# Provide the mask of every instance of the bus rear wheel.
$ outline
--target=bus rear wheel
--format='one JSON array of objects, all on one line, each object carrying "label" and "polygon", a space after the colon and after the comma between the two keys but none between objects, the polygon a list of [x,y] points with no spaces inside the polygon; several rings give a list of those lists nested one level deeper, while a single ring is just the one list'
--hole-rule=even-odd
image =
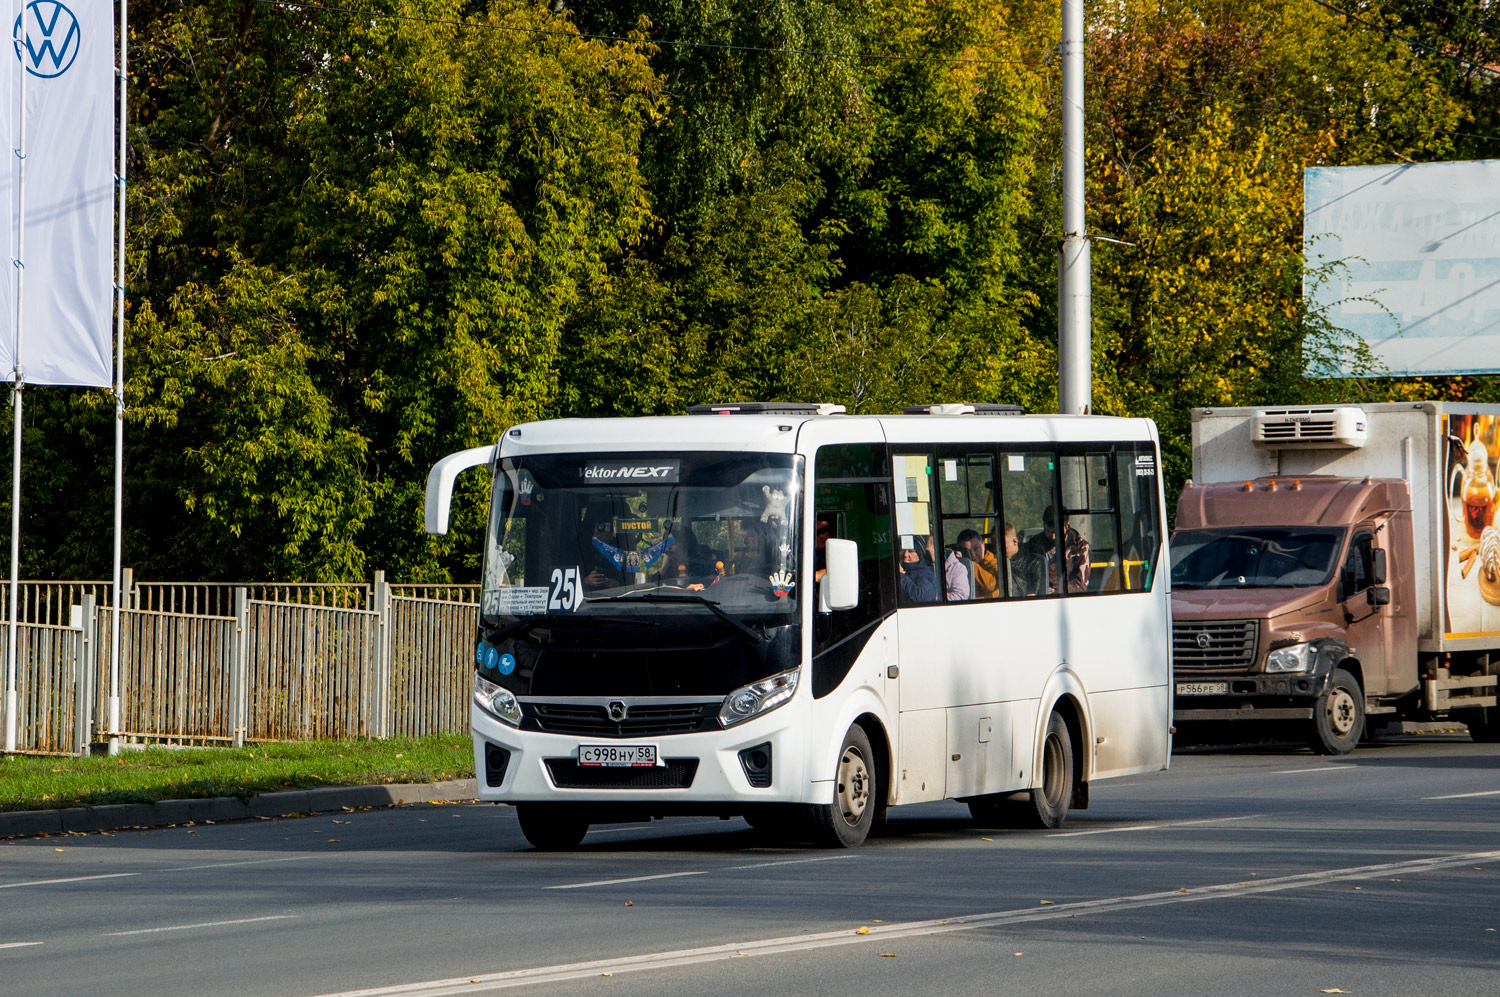
[{"label": "bus rear wheel", "polygon": [[1030,791],[1030,798],[1023,810],[1023,822],[1028,826],[1042,828],[1058,828],[1064,823],[1074,787],[1074,764],[1071,735],[1066,722],[1054,712],[1049,718],[1042,746],[1042,763],[1041,784]]},{"label": "bus rear wheel", "polygon": [[516,808],[521,830],[527,841],[537,849],[544,851],[567,851],[575,849],[580,845],[589,828],[589,821],[582,812],[569,805],[538,803],[518,803]]},{"label": "bus rear wheel", "polygon": [[873,752],[868,736],[857,723],[846,734],[839,753],[835,774],[834,797],[831,804],[810,806],[808,824],[812,843],[820,847],[841,848],[856,848],[865,841],[874,822],[882,790],[880,786]]}]

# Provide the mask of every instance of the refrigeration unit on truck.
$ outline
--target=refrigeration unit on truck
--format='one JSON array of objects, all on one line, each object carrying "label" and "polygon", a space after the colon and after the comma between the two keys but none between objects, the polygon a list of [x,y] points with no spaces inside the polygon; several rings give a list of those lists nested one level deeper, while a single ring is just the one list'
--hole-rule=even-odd
[{"label": "refrigeration unit on truck", "polygon": [[1329,755],[1349,752],[1360,741],[1369,718],[1463,721],[1477,741],[1500,738],[1495,679],[1500,661],[1500,528],[1497,524],[1496,458],[1500,453],[1500,406],[1435,403],[1386,403],[1357,406],[1197,409],[1192,414],[1192,477],[1181,492],[1171,545],[1175,720],[1178,724],[1267,721],[1299,723],[1313,748]]}]

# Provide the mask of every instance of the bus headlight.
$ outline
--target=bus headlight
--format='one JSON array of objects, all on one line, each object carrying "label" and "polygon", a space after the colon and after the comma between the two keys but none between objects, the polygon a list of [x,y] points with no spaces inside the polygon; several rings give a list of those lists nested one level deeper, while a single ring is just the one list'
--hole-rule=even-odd
[{"label": "bus headlight", "polygon": [[1311,669],[1315,655],[1310,643],[1299,643],[1271,651],[1267,660],[1266,669],[1267,673],[1288,673],[1305,672]]},{"label": "bus headlight", "polygon": [[796,691],[800,675],[800,668],[777,674],[737,689],[725,697],[719,716],[721,724],[726,728],[776,708],[789,700]]},{"label": "bus headlight", "polygon": [[474,679],[472,695],[474,703],[504,722],[517,727],[521,724],[522,716],[518,700],[509,690],[493,683],[476,673]]}]

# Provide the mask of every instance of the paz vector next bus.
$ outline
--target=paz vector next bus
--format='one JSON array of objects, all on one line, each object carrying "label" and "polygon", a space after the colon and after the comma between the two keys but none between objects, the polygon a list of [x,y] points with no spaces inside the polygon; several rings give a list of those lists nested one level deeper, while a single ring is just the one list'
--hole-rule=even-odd
[{"label": "paz vector next bus", "polygon": [[1167,768],[1170,752],[1171,652],[1158,439],[1150,420],[1024,414],[1009,406],[934,405],[895,415],[850,416],[839,406],[788,402],[698,406],[682,417],[549,420],[510,427],[497,444],[445,456],[429,472],[426,529],[446,533],[454,479],[466,468],[485,465],[493,477],[484,551],[471,715],[479,798],[515,804],[526,839],[540,848],[576,848],[591,825],[679,814],[738,815],[767,832],[834,847],[857,847],[890,805],[957,798],[980,824],[1057,827],[1099,779]]}]

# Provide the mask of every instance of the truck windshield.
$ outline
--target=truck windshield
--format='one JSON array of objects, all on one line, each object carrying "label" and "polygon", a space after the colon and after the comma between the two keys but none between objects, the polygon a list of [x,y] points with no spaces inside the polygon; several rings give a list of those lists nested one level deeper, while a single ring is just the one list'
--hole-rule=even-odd
[{"label": "truck windshield", "polygon": [[[648,645],[674,641],[668,632],[721,630],[754,644],[766,628],[795,623],[805,581],[798,569],[802,458],[791,455],[701,452],[560,454],[502,458],[494,476],[481,599],[485,624],[518,633],[541,626],[567,643],[566,630],[616,624],[638,627],[633,639]],[[648,623],[651,636],[638,628]]]},{"label": "truck windshield", "polygon": [[1178,530],[1171,539],[1171,583],[1177,589],[1304,587],[1327,583],[1334,571],[1345,531],[1340,529],[1312,529],[1296,527],[1241,527],[1220,529]]}]

